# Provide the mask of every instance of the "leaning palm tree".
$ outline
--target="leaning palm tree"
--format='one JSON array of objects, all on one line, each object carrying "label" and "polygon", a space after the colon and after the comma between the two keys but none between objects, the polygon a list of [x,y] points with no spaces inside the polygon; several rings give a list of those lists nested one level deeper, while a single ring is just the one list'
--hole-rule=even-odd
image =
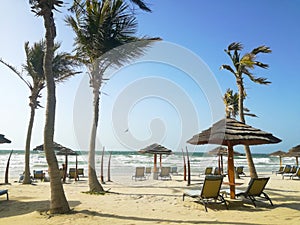
[{"label": "leaning palm tree", "polygon": [[[134,58],[143,54],[145,48],[153,41],[159,39],[140,39],[134,36],[136,31],[137,23],[135,17],[129,9],[128,5],[121,0],[105,0],[101,1],[93,0],[87,1],[75,2],[71,10],[76,15],[66,17],[66,22],[72,28],[76,35],[75,40],[75,50],[78,58],[89,70],[90,85],[93,90],[93,122],[91,132],[89,151],[88,168],[89,188],[91,192],[104,192],[103,188],[97,178],[95,167],[95,147],[99,115],[99,111],[100,91],[102,83],[105,79],[103,77],[105,71],[111,66],[121,66]],[[129,43],[133,43],[130,48],[116,48]]]},{"label": "leaning palm tree", "polygon": [[[259,53],[271,53],[271,49],[266,46],[260,46],[254,49],[249,53],[247,53],[241,56],[241,52],[243,48],[242,44],[234,42],[229,45],[227,49],[224,50],[228,55],[232,61],[233,67],[229,65],[222,65],[220,69],[225,69],[231,72],[235,76],[238,89],[239,93],[239,99],[238,103],[239,109],[239,114],[241,122],[245,123],[244,100],[246,96],[246,92],[244,86],[244,74],[252,81],[259,84],[264,84],[266,85],[272,83],[266,79],[268,78],[260,77],[255,77],[251,71],[257,66],[265,69],[268,68],[268,65],[258,61],[256,61],[256,58]],[[250,175],[252,177],[257,177],[256,171],[249,146],[245,146],[245,150],[247,158]]]},{"label": "leaning palm tree", "polygon": [[44,132],[44,149],[47,162],[49,170],[50,180],[51,195],[50,206],[50,213],[66,213],[70,211],[70,208],[65,195],[62,183],[60,177],[60,173],[58,164],[56,156],[54,152],[53,144],[54,128],[56,101],[55,81],[53,73],[54,45],[55,46],[54,42],[56,35],[56,28],[54,20],[54,15],[53,11],[57,8],[62,6],[63,2],[58,0],[29,0],[29,2],[32,6],[32,10],[37,16],[41,16],[44,20],[46,48],[43,60],[43,66],[44,74],[46,82],[47,92],[46,114]]},{"label": "leaning palm tree", "polygon": [[[45,78],[43,70],[43,59],[46,45],[43,40],[36,43],[31,47],[29,46],[29,42],[25,42],[26,63],[22,66],[32,81],[25,80],[23,74],[19,71],[13,66],[9,64],[2,59],[0,61],[2,63],[11,69],[25,84],[29,88],[30,92],[29,100],[30,114],[30,118],[27,130],[26,142],[25,147],[25,164],[24,177],[23,184],[31,184],[30,173],[30,146],[35,114],[35,110],[41,107],[40,103],[39,98],[41,98],[41,92],[45,86]],[[73,68],[78,65],[75,60],[73,60],[70,54],[63,52],[59,53],[55,53],[53,64],[53,74],[55,78],[55,82],[60,82],[64,81],[68,78],[78,73]],[[55,43],[54,52],[56,52],[60,47],[60,43]]]}]

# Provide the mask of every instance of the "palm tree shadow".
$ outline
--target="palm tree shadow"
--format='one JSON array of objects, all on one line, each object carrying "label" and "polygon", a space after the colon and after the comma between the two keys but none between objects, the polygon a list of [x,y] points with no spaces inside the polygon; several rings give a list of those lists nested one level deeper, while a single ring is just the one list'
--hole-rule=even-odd
[{"label": "palm tree shadow", "polygon": [[253,225],[253,223],[249,223],[233,222],[234,221],[226,222],[214,221],[210,221],[200,220],[202,221],[196,220],[192,220],[170,219],[151,218],[147,217],[129,216],[124,215],[112,214],[99,212],[87,210],[83,210],[75,212],[85,214],[88,216],[116,219],[119,220],[123,220],[125,225],[125,221],[131,221],[135,224],[139,221],[146,222],[144,221],[150,222],[154,224],[163,223],[178,224],[182,223],[195,224],[217,224],[246,225]]},{"label": "palm tree shadow", "polygon": [[[0,218],[4,218],[18,216],[27,214],[37,211],[35,212],[40,212],[40,213],[48,211],[50,203],[50,201],[49,200],[39,201],[29,201],[23,202],[25,201],[9,200],[8,201],[4,200],[6,201],[1,201],[0,208]],[[75,207],[81,203],[80,201],[68,201],[68,202],[71,207]]]}]

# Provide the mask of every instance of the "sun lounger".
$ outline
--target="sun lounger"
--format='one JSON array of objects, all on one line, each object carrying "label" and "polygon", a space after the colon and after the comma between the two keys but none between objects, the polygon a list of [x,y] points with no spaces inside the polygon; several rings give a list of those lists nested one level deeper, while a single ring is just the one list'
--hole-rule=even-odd
[{"label": "sun lounger", "polygon": [[205,178],[203,185],[201,190],[188,190],[183,193],[183,202],[185,197],[186,196],[190,196],[188,197],[196,198],[199,202],[203,204],[205,208],[206,213],[207,211],[207,204],[212,202],[213,203],[217,203],[219,204],[224,203],[227,209],[228,209],[227,203],[226,202],[222,195],[220,195],[220,190],[223,179],[223,176],[219,175],[209,176],[208,174]]},{"label": "sun lounger", "polygon": [[289,176],[287,177],[291,176],[291,175],[296,173],[297,169],[297,167],[295,166],[290,167],[292,166],[285,166],[283,173],[280,175],[282,175],[282,179],[284,179],[284,177]]},{"label": "sun lounger", "polygon": [[247,176],[246,175],[243,170],[244,170],[244,167],[242,166],[238,166],[236,169],[236,171],[239,177],[241,175]]},{"label": "sun lounger", "polygon": [[281,165],[278,170],[272,171],[272,174],[275,173],[277,177],[277,174],[282,174],[284,169],[283,165],[282,167]]},{"label": "sun lounger", "polygon": [[145,174],[149,176],[151,173],[152,168],[150,167],[146,167],[145,172]]},{"label": "sun lounger", "polygon": [[146,179],[145,172],[145,167],[136,167],[135,175],[132,176],[132,180],[134,177],[135,181],[138,180],[144,180]]},{"label": "sun lounger", "polygon": [[172,167],[161,167],[161,172],[159,174],[158,178],[162,179],[163,180],[170,180],[172,179],[170,174],[171,168]]},{"label": "sun lounger", "polygon": [[248,199],[250,199],[255,207],[256,207],[255,201],[257,201],[257,197],[268,200],[273,207],[273,204],[270,198],[264,191],[265,187],[268,182],[270,178],[271,177],[267,177],[265,178],[251,178],[246,191],[242,192],[243,191],[235,191],[237,192],[236,195],[238,197],[243,196]]},{"label": "sun lounger", "polygon": [[7,194],[6,195],[7,200],[9,200],[8,191],[9,190],[0,190],[0,196],[3,195]]},{"label": "sun lounger", "polygon": [[33,178],[36,179],[41,179],[39,180],[43,181],[45,177],[45,172],[44,174],[43,170],[33,170],[33,176],[34,174]]},{"label": "sun lounger", "polygon": [[177,168],[178,167],[174,166],[172,167],[171,168],[171,174],[176,175],[178,174]]},{"label": "sun lounger", "polygon": [[298,167],[295,173],[290,172],[292,173],[288,173],[282,174],[282,178],[284,179],[284,177],[289,177],[290,179],[294,179],[292,178],[296,177],[300,178],[300,167]]}]

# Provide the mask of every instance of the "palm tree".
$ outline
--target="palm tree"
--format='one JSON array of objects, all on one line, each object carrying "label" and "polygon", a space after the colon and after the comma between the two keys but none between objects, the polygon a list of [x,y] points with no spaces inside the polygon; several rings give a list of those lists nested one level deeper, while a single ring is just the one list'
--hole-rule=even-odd
[{"label": "palm tree", "polygon": [[45,33],[46,49],[43,60],[43,67],[47,88],[47,93],[46,114],[44,132],[44,149],[47,162],[49,170],[50,180],[51,195],[50,206],[50,213],[66,213],[70,211],[70,208],[66,198],[60,177],[60,174],[57,159],[54,152],[53,146],[54,126],[55,116],[56,100],[55,81],[53,73],[54,45],[54,41],[56,36],[56,28],[54,20],[54,15],[53,10],[62,6],[63,2],[58,0],[29,0],[29,2],[32,6],[32,10],[37,16],[41,16],[44,21]]},{"label": "palm tree", "polygon": [[[131,59],[141,55],[144,51],[143,49],[149,45],[152,41],[160,39],[141,39],[134,37],[136,31],[137,23],[135,18],[129,10],[128,5],[121,0],[105,0],[101,1],[91,0],[90,1],[76,2],[70,10],[75,13],[75,17],[70,16],[66,17],[66,22],[72,28],[76,35],[75,40],[75,48],[78,59],[90,70],[89,75],[90,85],[93,90],[93,121],[90,140],[89,153],[88,168],[89,188],[91,192],[104,192],[103,188],[97,178],[95,167],[95,146],[99,115],[100,88],[104,80],[103,75],[107,68],[112,65],[120,66]],[[129,49],[116,50],[115,48],[128,43],[136,43]],[[146,40],[143,42],[136,42],[140,40]]]},{"label": "palm tree", "polygon": [[[29,100],[30,114],[30,118],[28,126],[26,139],[25,150],[25,168],[23,184],[31,184],[30,173],[30,146],[35,114],[35,110],[41,107],[40,103],[38,99],[41,98],[41,92],[45,86],[45,78],[43,70],[43,60],[45,49],[45,43],[43,40],[37,43],[34,43],[33,47],[29,47],[29,42],[25,42],[26,63],[23,67],[27,73],[27,75],[31,77],[32,83],[24,79],[22,73],[13,66],[0,59],[0,62],[10,68],[25,84],[29,88],[30,92]],[[53,73],[55,78],[55,82],[60,82],[64,81],[68,78],[78,73],[73,68],[78,64],[71,58],[70,54],[62,52],[55,54],[53,64]],[[54,47],[54,53],[60,48],[60,44],[56,43]]]},{"label": "palm tree", "polygon": [[224,95],[223,99],[225,106],[226,114],[226,118],[230,118],[233,117],[235,118],[238,114],[238,101],[239,97],[238,93],[233,93],[233,90],[229,89],[227,89],[225,94]]},{"label": "palm tree", "polygon": [[[260,46],[254,49],[249,53],[247,53],[241,56],[241,50],[243,50],[243,47],[241,43],[234,42],[229,45],[227,49],[224,50],[228,55],[232,61],[233,67],[229,65],[222,65],[220,69],[225,69],[231,72],[235,76],[238,89],[239,93],[239,99],[238,103],[239,109],[239,114],[241,122],[245,123],[244,100],[246,96],[246,92],[244,86],[244,82],[243,80],[245,75],[252,81],[259,84],[264,84],[266,85],[272,83],[266,79],[268,78],[260,77],[256,77],[249,71],[254,69],[257,66],[265,69],[268,68],[268,65],[258,61],[256,61],[256,58],[259,53],[271,53],[271,49],[266,46]],[[257,177],[256,171],[249,146],[245,146],[245,150],[247,158],[250,175],[252,177]]]}]

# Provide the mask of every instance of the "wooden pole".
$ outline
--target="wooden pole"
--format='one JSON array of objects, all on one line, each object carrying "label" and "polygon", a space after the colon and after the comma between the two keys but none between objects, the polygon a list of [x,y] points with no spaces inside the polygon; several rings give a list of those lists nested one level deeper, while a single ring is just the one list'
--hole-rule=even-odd
[{"label": "wooden pole", "polygon": [[184,181],[188,180],[186,178],[186,162],[183,148],[182,148],[183,162],[183,173]]},{"label": "wooden pole", "polygon": [[162,154],[160,154],[160,169],[162,166]]},{"label": "wooden pole", "polygon": [[5,182],[3,183],[8,184],[9,184],[8,180],[9,168],[11,156],[13,152],[13,150],[11,150],[7,163],[7,164],[5,172]]},{"label": "wooden pole", "polygon": [[110,152],[108,163],[108,180],[106,181],[111,182],[110,176],[110,172],[111,158],[112,152]]},{"label": "wooden pole", "polygon": [[157,155],[155,152],[154,157],[154,169],[153,170],[155,174],[157,171]]},{"label": "wooden pole", "polygon": [[234,161],[234,157],[233,148],[229,142],[228,147],[228,177],[230,188],[230,197],[231,199],[235,199],[235,176]]},{"label": "wooden pole", "polygon": [[101,183],[104,184],[105,183],[104,178],[104,174],[103,176],[104,172],[103,166],[104,162],[103,163],[104,159],[104,155],[105,147],[103,147],[102,155],[101,160],[101,178],[100,176],[101,180]]},{"label": "wooden pole", "polygon": [[188,178],[187,185],[188,187],[191,183],[191,178],[190,163],[189,156],[187,147],[186,147],[187,161],[187,170]]},{"label": "wooden pole", "polygon": [[79,180],[78,171],[78,161],[77,156],[76,154],[76,158],[75,171],[75,181]]}]

